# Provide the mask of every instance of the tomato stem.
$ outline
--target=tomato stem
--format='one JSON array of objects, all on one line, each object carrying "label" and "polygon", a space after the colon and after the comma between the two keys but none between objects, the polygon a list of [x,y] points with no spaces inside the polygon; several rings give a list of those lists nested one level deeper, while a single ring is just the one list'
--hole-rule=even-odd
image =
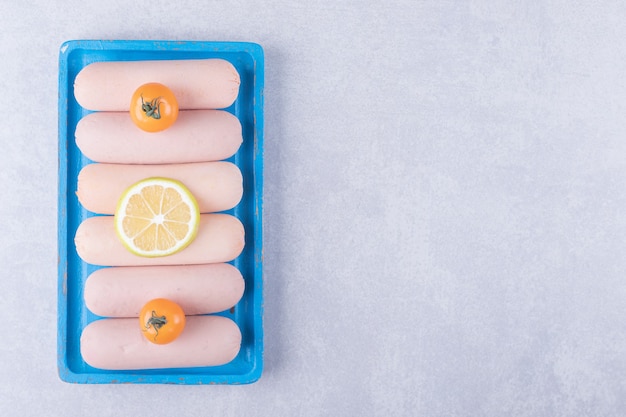
[{"label": "tomato stem", "polygon": [[161,97],[156,98],[151,101],[147,102],[144,101],[143,95],[141,95],[142,106],[142,110],[146,115],[147,117],[151,117],[157,120],[161,118],[160,111],[160,101]]},{"label": "tomato stem", "polygon": [[151,316],[147,321],[145,327],[146,330],[150,329],[151,326],[154,327],[156,333],[153,339],[155,340],[158,335],[159,331],[160,328],[164,326],[167,322],[166,316],[158,316],[156,312],[153,309],[152,312]]}]

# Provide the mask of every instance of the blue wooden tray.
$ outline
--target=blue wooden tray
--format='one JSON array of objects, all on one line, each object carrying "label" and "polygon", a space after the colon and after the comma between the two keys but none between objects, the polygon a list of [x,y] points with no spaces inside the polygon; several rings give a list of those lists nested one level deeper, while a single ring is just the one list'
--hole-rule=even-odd
[{"label": "blue wooden tray", "polygon": [[[60,379],[74,383],[159,383],[182,384],[242,384],[254,382],[260,377],[263,366],[262,226],[263,170],[263,109],[264,57],[262,48],[258,44],[231,42],[126,41],[76,40],[64,43],[60,48],[59,71],[59,163],[58,236],[58,365]],[[240,94],[234,104],[227,109],[241,120],[244,141],[236,155],[229,159],[239,167],[243,175],[244,195],[238,206],[227,212],[238,217],[244,224],[246,235],[244,251],[233,263],[244,276],[246,288],[241,300],[233,309],[220,314],[235,320],[242,332],[242,345],[238,357],[224,366],[136,371],[111,371],[96,369],[86,364],[81,357],[79,341],[82,330],[90,322],[99,319],[86,308],[83,299],[83,291],[86,277],[99,267],[84,263],[78,256],[74,244],[74,235],[79,224],[86,218],[94,215],[80,205],[75,194],[78,174],[82,167],[92,162],[81,154],[75,143],[74,133],[78,121],[89,112],[79,106],[74,97],[73,82],[79,71],[89,63],[101,61],[173,60],[221,58],[233,63],[241,78]]]}]

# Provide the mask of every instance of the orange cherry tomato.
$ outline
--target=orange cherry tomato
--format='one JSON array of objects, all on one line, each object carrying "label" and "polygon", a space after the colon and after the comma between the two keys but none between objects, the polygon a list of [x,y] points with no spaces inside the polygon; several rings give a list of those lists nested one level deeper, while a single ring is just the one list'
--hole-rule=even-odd
[{"label": "orange cherry tomato", "polygon": [[179,110],[178,103],[172,91],[164,85],[159,83],[148,83],[139,87],[133,94],[130,105],[130,112],[131,118],[136,125],[141,129],[148,132],[156,132],[164,130],[171,126],[177,119]]},{"label": "orange cherry tomato", "polygon": [[186,319],[183,311],[181,307],[173,301],[162,298],[152,300],[145,304],[140,313],[139,318],[140,327],[145,337],[151,342],[158,344],[166,344],[175,340],[181,333],[185,326]]}]

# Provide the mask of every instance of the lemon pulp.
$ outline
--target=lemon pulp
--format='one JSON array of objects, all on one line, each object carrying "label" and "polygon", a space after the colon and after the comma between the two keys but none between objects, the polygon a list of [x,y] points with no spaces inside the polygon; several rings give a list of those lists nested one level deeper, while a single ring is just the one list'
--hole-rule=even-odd
[{"label": "lemon pulp", "polygon": [[118,236],[126,248],[136,255],[150,257],[166,256],[179,252],[191,243],[197,234],[200,216],[198,205],[192,193],[179,181],[167,178],[154,177],[142,180],[129,187],[120,198],[115,215],[115,226]]}]

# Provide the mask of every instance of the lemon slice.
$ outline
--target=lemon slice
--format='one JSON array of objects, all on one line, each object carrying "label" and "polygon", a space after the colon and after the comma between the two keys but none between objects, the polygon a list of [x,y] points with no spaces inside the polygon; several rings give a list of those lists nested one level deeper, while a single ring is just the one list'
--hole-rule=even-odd
[{"label": "lemon slice", "polygon": [[138,182],[128,188],[119,200],[115,216],[115,226],[118,236],[126,248],[131,252],[139,256],[150,257],[166,256],[179,252],[191,243],[197,234],[200,217],[198,205],[193,195],[181,182],[166,178],[149,178]]}]

